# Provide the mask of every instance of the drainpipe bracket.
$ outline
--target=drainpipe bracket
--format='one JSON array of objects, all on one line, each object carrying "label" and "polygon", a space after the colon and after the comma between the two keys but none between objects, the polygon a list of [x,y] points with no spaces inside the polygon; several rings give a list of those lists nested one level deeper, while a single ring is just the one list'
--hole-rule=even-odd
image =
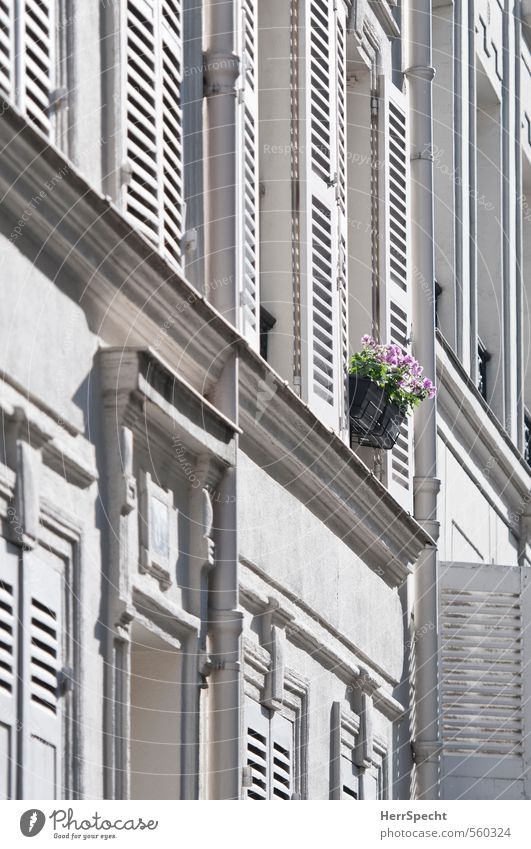
[{"label": "drainpipe bracket", "polygon": [[236,81],[240,74],[240,60],[238,56],[230,52],[206,51],[203,58],[204,94],[207,97],[222,94],[231,94],[236,96],[237,92],[236,85]]},{"label": "drainpipe bracket", "polygon": [[435,75],[436,71],[432,66],[426,65],[413,65],[408,68],[404,71],[404,75],[408,78],[412,77],[416,77],[431,82]]},{"label": "drainpipe bracket", "polygon": [[428,762],[437,762],[443,751],[443,745],[441,740],[436,740],[432,741],[412,741],[411,745],[414,763],[417,765]]}]

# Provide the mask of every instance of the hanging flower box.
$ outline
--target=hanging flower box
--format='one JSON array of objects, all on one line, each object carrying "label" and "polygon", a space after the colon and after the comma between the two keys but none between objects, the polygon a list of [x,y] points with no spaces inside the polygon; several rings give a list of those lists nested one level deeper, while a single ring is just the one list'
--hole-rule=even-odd
[{"label": "hanging flower box", "polygon": [[349,373],[349,411],[351,439],[363,445],[390,450],[396,442],[407,414],[425,398],[432,398],[436,392],[431,380],[422,377],[422,368],[412,356],[404,353],[398,345],[379,345],[368,335],[362,338],[363,349],[351,358]]}]

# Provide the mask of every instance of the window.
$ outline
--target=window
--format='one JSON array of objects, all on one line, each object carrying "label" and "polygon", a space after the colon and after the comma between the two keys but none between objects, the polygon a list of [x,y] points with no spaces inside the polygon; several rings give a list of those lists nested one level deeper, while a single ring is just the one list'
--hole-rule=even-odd
[{"label": "window", "polygon": [[181,241],[183,228],[182,127],[181,103],[182,59],[181,8],[179,0],[127,0],[123,52],[125,57],[124,80],[124,164],[122,178],[124,185],[124,204],[126,212],[142,233],[155,244],[168,260],[177,265],[181,263]]},{"label": "window", "polygon": [[531,466],[531,416],[529,412],[525,410],[524,417],[524,458],[527,464]]},{"label": "window", "polygon": [[9,0],[0,3],[0,93],[15,104],[35,127],[45,135],[55,141],[57,113],[66,101],[67,89],[61,87],[59,44],[56,34],[58,28],[56,0]]},{"label": "window", "polygon": [[330,799],[351,801],[360,800],[375,800],[387,798],[387,749],[385,743],[377,737],[373,739],[370,733],[370,743],[366,736],[365,718],[352,711],[348,702],[334,702],[331,711],[331,732]]},{"label": "window", "polygon": [[181,745],[183,714],[181,703],[182,655],[173,645],[162,636],[135,622],[132,627],[130,679],[130,798],[135,799],[181,799],[181,776],[182,772]]},{"label": "window", "polygon": [[244,783],[247,800],[292,800],[294,792],[294,723],[280,713],[268,710],[247,696],[245,706],[246,769]]},{"label": "window", "polygon": [[269,334],[276,323],[275,317],[267,310],[262,306],[260,309],[260,354],[263,359],[267,361],[268,353]]},{"label": "window", "polygon": [[[64,754],[66,743],[64,726],[68,657],[68,647],[65,640],[66,605],[64,589],[64,564],[61,558],[44,549],[25,552],[21,562],[19,550],[2,539],[0,554],[0,792],[1,798],[50,799],[64,798],[68,793]],[[22,750],[24,767],[20,768]]]},{"label": "window", "polygon": [[488,400],[487,364],[491,358],[490,354],[486,349],[481,340],[478,340],[477,359],[477,370],[478,378],[477,387],[480,393],[485,400]]}]

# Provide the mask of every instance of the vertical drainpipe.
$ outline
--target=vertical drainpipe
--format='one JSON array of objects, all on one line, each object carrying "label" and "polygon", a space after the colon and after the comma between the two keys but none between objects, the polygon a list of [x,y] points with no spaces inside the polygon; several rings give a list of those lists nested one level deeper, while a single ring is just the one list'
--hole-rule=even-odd
[{"label": "vertical drainpipe", "polygon": [[[206,0],[204,9],[206,49],[204,60],[205,92],[205,274],[213,304],[236,328],[238,323],[238,296],[236,252],[236,113],[239,61],[235,52],[236,22],[235,0]],[[237,799],[240,795],[240,640],[242,628],[242,615],[238,608],[238,558],[236,502],[236,468],[229,468],[219,484],[219,496],[215,501],[214,518],[215,562],[209,586],[208,632],[212,669],[209,679],[207,764],[207,792],[210,799]],[[238,418],[238,358],[235,350],[227,356],[223,370],[211,400],[236,423]]]},{"label": "vertical drainpipe", "polygon": [[[434,75],[431,47],[431,0],[409,0],[408,36],[409,46],[408,68],[405,73],[408,80],[411,150],[411,213],[412,265],[417,275],[430,284],[429,292],[421,285],[413,289],[413,352],[423,366],[427,375],[435,376],[436,365],[435,342],[435,313],[432,126],[432,82]],[[415,638],[415,720],[413,750],[416,769],[417,793],[419,799],[436,799],[439,794],[440,731],[438,693],[438,620],[437,587],[438,568],[437,547],[433,545],[426,548],[417,561],[412,579]],[[435,399],[424,401],[416,411],[414,423],[415,444],[414,515],[419,523],[436,542],[439,530],[436,507],[440,483],[436,475],[436,403]]]}]

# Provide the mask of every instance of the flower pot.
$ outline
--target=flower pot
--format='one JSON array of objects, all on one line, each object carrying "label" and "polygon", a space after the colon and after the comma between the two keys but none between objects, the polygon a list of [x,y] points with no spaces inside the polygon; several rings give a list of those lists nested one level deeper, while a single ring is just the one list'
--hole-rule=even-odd
[{"label": "flower pot", "polygon": [[349,374],[349,416],[361,430],[368,431],[375,427],[381,417],[387,403],[387,399],[384,390],[367,377],[361,377],[356,374]]},{"label": "flower pot", "polygon": [[349,413],[352,439],[362,445],[390,450],[396,442],[400,433],[401,426],[405,419],[405,411],[396,404],[389,401],[383,389],[373,382],[370,378],[360,377],[355,374],[349,374]]}]

